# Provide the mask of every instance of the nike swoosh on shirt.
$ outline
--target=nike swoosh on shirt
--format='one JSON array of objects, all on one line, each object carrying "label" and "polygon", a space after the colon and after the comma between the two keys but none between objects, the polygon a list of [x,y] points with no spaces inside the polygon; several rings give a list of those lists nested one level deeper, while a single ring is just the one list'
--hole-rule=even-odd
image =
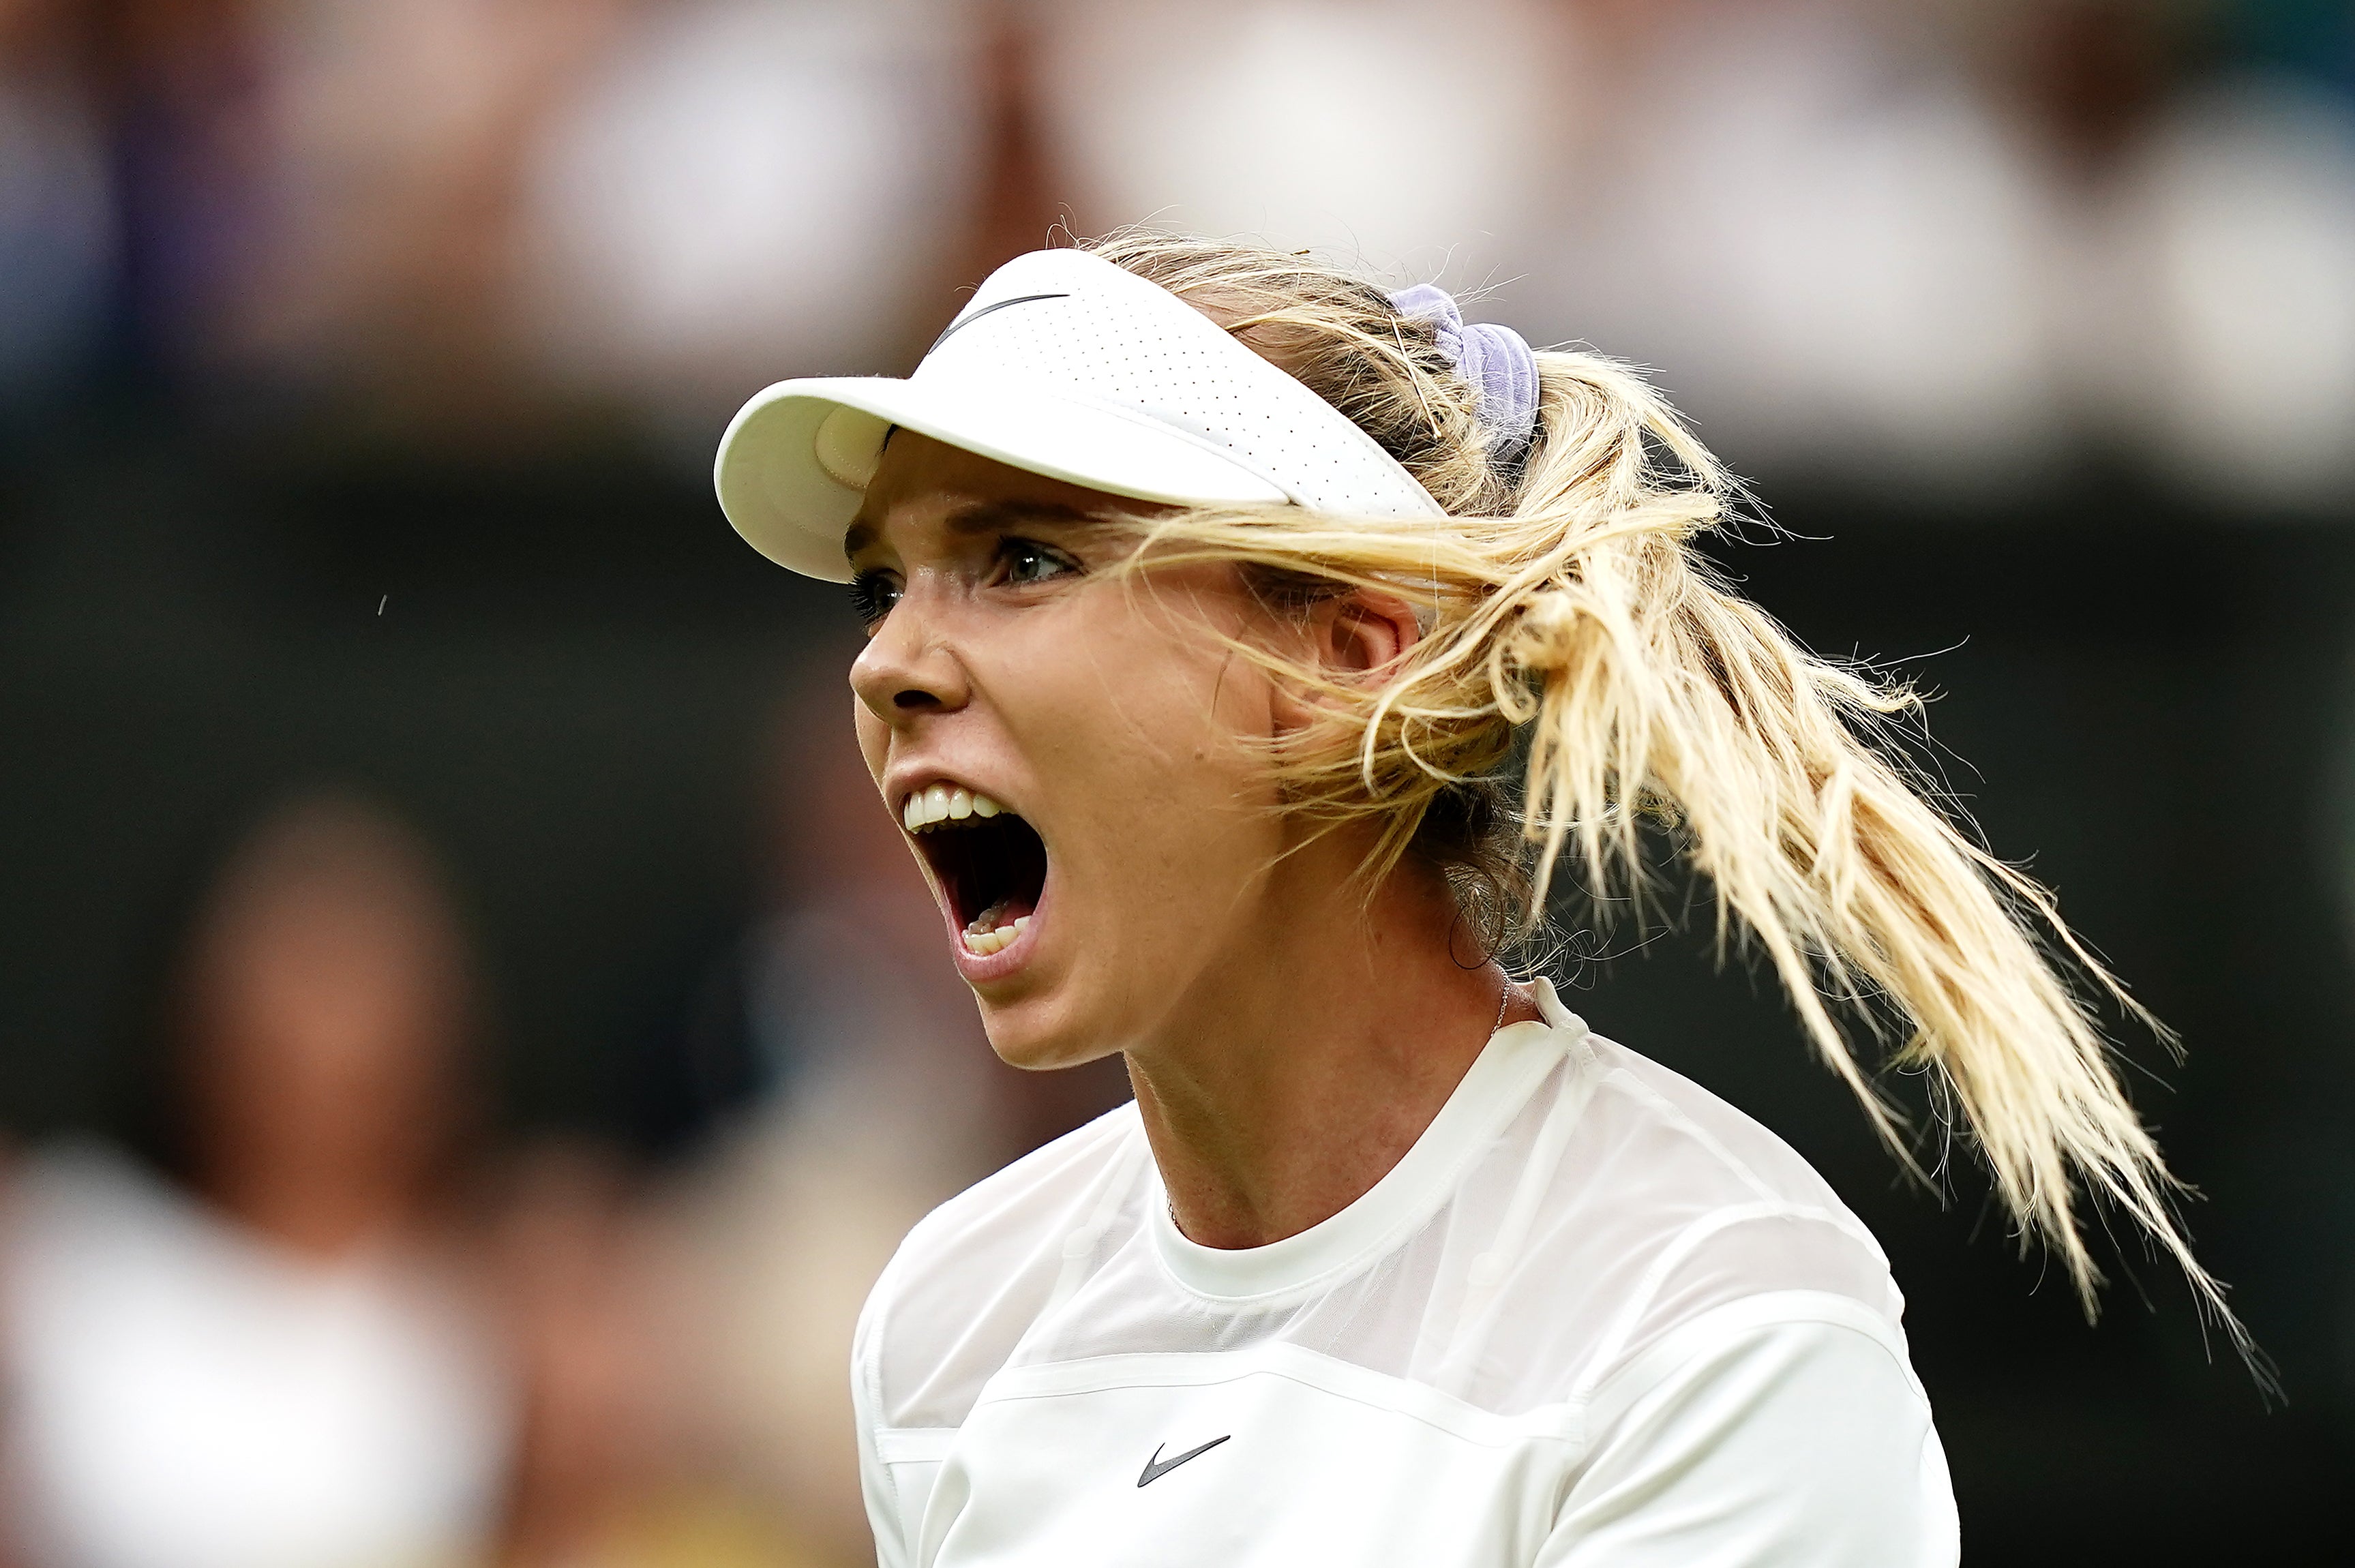
[{"label": "nike swoosh on shirt", "polygon": [[926,351],[927,357],[950,336],[985,316],[1008,307],[1040,301],[1070,297],[1069,293],[1047,293],[1018,297],[997,302],[956,319],[939,336]]},{"label": "nike swoosh on shirt", "polygon": [[1163,1445],[1157,1445],[1154,1456],[1143,1469],[1136,1485],[1140,1488],[1181,1466],[1231,1439],[1232,1435],[1226,1435],[1164,1461],[1160,1457]]}]

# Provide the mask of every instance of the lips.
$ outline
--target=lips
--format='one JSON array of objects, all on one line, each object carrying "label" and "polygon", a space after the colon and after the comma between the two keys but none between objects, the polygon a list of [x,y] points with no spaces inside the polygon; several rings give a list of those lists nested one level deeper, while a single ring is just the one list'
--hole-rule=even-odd
[{"label": "lips", "polygon": [[911,794],[902,804],[902,819],[941,890],[965,958],[989,959],[1014,946],[1028,933],[1043,895],[1050,863],[1043,839],[1028,823],[986,795],[957,784],[939,783]]}]

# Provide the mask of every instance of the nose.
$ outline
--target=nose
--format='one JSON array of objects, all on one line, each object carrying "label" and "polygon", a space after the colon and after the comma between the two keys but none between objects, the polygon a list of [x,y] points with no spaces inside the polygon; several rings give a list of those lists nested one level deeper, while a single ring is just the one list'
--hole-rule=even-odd
[{"label": "nose", "polygon": [[905,727],[923,715],[951,712],[964,706],[971,694],[964,667],[926,616],[917,593],[911,590],[886,616],[852,666],[851,683],[860,702],[879,720],[888,726]]}]

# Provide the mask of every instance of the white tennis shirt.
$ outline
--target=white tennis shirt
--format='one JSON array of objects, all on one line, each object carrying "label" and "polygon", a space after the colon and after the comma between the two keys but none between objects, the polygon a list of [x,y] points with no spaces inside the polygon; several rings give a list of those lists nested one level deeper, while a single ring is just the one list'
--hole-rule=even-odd
[{"label": "white tennis shirt", "polygon": [[1879,1246],[1817,1175],[1775,1136],[1689,1081],[1591,1032],[1540,983],[1541,1019],[1498,1030],[1418,1143],[1370,1191],[1317,1227],[1261,1249],[1205,1249],[1177,1231],[1133,1104],[1049,1145],[939,1208],[911,1232],[870,1296],[854,1346],[854,1388],[865,1489],[883,1568],[1098,1565],[1301,1568],[1655,1568],[1783,1564],[1824,1568],[1951,1568],[1959,1560],[1958,1526],[1943,1453],[1900,1327],[1902,1303]]}]

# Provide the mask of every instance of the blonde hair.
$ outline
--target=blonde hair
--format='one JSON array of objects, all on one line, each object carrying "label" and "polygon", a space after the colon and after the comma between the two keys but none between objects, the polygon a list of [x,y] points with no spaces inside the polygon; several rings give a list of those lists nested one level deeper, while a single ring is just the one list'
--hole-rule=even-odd
[{"label": "blonde hair", "polygon": [[[1735,594],[1694,544],[1732,518],[1742,491],[1658,395],[1625,366],[1591,352],[1540,352],[1539,433],[1523,459],[1501,454],[1479,415],[1478,395],[1441,353],[1430,324],[1400,316],[1378,285],[1307,255],[1129,229],[1083,248],[1178,294],[1333,403],[1395,455],[1448,512],[1449,521],[1342,518],[1289,508],[1198,508],[1155,520],[1133,560],[1233,562],[1283,598],[1371,590],[1415,604],[1426,633],[1376,685],[1348,682],[1265,647],[1252,656],[1318,699],[1319,722],[1281,759],[1292,809],[1320,826],[1376,825],[1369,875],[1386,875],[1407,853],[1429,853],[1476,887],[1518,870],[1534,917],[1566,853],[1597,904],[1643,899],[1645,823],[1665,824],[1715,891],[1720,948],[1738,934],[1771,963],[1822,1059],[1849,1085],[1890,1148],[1916,1171],[1897,1112],[1879,1093],[1834,1012],[1842,1007],[1887,1044],[1886,1064],[1927,1072],[1941,1113],[1958,1106],[2012,1215],[2060,1253],[2090,1315],[2101,1276],[2082,1238],[2079,1184],[2126,1212],[2185,1271],[2200,1300],[2246,1353],[2249,1341],[2175,1221],[2170,1200],[2181,1190],[2127,1099],[2087,1003],[2051,960],[2056,951],[2130,1016],[2172,1039],[2068,931],[2047,891],[1966,837],[1886,742],[1886,725],[1919,711],[1913,691],[1807,653],[1766,613]],[[1515,829],[1501,868],[1487,851],[1490,818]],[[1518,811],[1489,808],[1518,754]]]}]

